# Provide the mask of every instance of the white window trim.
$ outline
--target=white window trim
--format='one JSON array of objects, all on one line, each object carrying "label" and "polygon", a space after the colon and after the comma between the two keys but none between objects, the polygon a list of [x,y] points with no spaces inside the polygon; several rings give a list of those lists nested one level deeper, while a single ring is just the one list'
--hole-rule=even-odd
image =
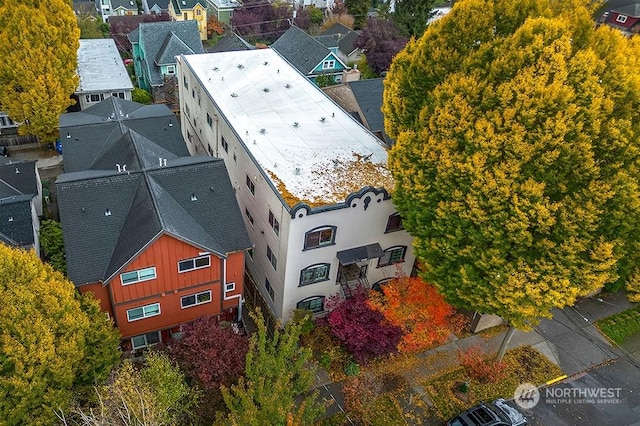
[{"label": "white window trim", "polygon": [[168,65],[167,68],[167,74],[171,75],[175,75],[176,73],[176,69],[175,65]]},{"label": "white window trim", "polygon": [[[137,283],[152,280],[157,278],[156,269],[155,267],[147,267],[149,268],[144,268],[132,271],[127,271],[120,274],[121,282],[122,286],[126,286]],[[139,278],[135,281],[124,283],[122,275],[131,273],[136,272]],[[153,271],[153,276],[147,277],[140,279],[140,272],[143,271],[149,270],[152,269]]]},{"label": "white window trim", "polygon": [[[177,265],[178,271],[180,273],[184,273],[189,272],[194,270],[207,268],[211,266],[211,262],[210,255],[207,255],[203,256],[198,256],[193,258],[180,260]],[[181,270],[180,269],[180,264],[188,261],[192,261],[194,267],[189,269]],[[196,266],[196,260],[200,259],[204,259],[202,258],[207,258],[208,260],[208,264],[204,266]]]},{"label": "white window trim", "polygon": [[[130,339],[131,341],[131,346],[133,350],[136,350],[145,348],[150,347],[156,345],[161,342],[162,342],[162,337],[161,332],[157,331],[154,333],[158,333],[158,337],[159,339],[158,343],[155,343],[149,344],[147,339],[147,335],[154,332],[147,333],[140,335],[134,336]],[[144,336],[145,344],[142,346],[135,346],[134,342],[134,338],[139,337]]]},{"label": "white window trim", "polygon": [[[159,315],[161,314],[161,308],[160,303],[155,303],[147,305],[141,306],[134,308],[129,309],[126,311],[127,315],[128,322],[132,322]],[[139,318],[132,319],[131,320],[129,315],[130,311],[135,310],[137,309],[142,309],[143,311],[143,316]],[[158,309],[158,312],[150,315],[146,315],[145,312],[145,308],[146,308],[157,305]]]},{"label": "white window trim", "polygon": [[235,282],[225,283],[225,294],[228,293],[235,291],[236,287]]},{"label": "white window trim", "polygon": [[625,15],[619,14],[616,18],[616,22],[621,23],[626,23],[627,19],[627,16]]},{"label": "white window trim", "polygon": [[[200,305],[206,304],[211,302],[212,300],[212,294],[211,290],[206,290],[208,291],[204,291],[187,295],[181,297],[180,301],[181,307],[181,309],[186,309]],[[194,304],[186,305],[188,306],[183,305],[183,299],[187,297],[191,297],[192,296],[196,297],[195,298],[195,302]],[[203,302],[199,302],[198,300],[198,296],[203,294],[207,294],[208,292],[209,296],[209,300]]]},{"label": "white window trim", "polygon": [[323,62],[323,70],[326,69],[334,69],[335,67],[335,60],[326,60],[324,61]]}]

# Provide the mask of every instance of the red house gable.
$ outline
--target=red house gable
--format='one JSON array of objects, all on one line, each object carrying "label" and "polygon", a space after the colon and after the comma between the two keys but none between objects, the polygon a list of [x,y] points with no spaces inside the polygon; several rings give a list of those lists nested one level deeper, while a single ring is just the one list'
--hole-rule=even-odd
[{"label": "red house gable", "polygon": [[[128,339],[162,330],[166,331],[171,330],[178,331],[178,326],[206,315],[223,315],[231,320],[237,308],[242,293],[244,257],[243,252],[232,253],[226,259],[182,241],[167,234],[163,234],[104,285],[97,283],[79,287],[82,292],[91,291],[101,300],[102,308],[112,315],[124,339]],[[163,341],[171,334],[167,332],[157,337]],[[143,346],[133,341],[133,348]],[[136,340],[144,341],[148,336]]]}]

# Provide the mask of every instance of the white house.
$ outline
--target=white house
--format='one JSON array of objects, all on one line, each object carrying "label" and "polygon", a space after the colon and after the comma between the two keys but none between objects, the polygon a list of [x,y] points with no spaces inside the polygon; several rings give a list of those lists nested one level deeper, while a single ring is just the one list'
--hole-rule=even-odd
[{"label": "white house", "polygon": [[322,314],[325,298],[340,292],[348,296],[356,285],[373,286],[393,277],[400,271],[409,276],[415,259],[409,234],[404,230],[388,191],[393,185],[393,180],[386,167],[387,151],[377,138],[356,121],[274,51],[267,49],[178,56],[182,133],[192,154],[208,153],[224,159],[254,247],[246,262],[260,293],[276,317],[286,321],[294,309],[303,307]]},{"label": "white house", "polygon": [[79,84],[75,94],[81,111],[100,102],[108,97],[112,96],[131,101],[131,93],[133,89],[133,85],[113,39],[81,39],[77,57],[78,64],[77,71],[79,78]]}]

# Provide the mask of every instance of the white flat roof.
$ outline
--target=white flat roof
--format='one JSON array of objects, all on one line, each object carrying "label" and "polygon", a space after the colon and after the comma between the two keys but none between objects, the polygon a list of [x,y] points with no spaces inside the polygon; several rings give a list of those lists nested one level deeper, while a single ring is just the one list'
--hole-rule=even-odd
[{"label": "white flat roof", "polygon": [[393,181],[387,167],[387,151],[379,140],[339,107],[316,86],[288,64],[281,56],[271,49],[258,49],[249,51],[225,52],[184,56],[184,61],[193,71],[261,167],[265,170],[290,206],[301,200],[315,206],[343,202],[346,196],[367,186],[383,187],[389,191],[393,190]]},{"label": "white flat roof", "polygon": [[76,93],[91,92],[103,92],[121,90],[133,90],[133,85],[118,51],[113,39],[80,39],[80,45],[77,56],[78,64],[77,71],[80,82]]}]

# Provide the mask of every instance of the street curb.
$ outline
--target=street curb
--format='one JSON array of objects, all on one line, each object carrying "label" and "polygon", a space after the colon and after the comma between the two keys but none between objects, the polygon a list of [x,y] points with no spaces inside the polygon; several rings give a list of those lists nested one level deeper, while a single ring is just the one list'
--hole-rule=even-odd
[{"label": "street curb", "polygon": [[556,378],[550,380],[546,382],[546,385],[549,386],[559,382],[567,378],[569,376],[565,375],[563,375]]}]

